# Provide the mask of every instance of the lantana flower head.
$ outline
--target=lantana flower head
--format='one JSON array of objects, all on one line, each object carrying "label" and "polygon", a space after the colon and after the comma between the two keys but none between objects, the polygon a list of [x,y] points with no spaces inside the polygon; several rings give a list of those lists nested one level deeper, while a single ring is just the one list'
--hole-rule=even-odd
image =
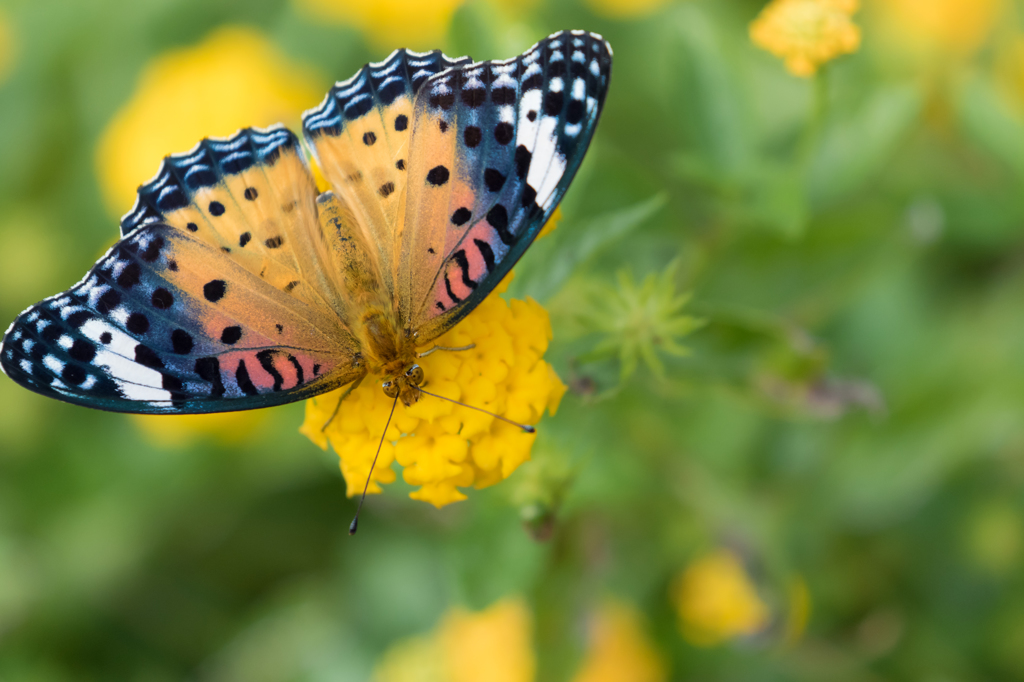
[{"label": "lantana flower head", "polygon": [[874,0],[869,7],[880,20],[879,30],[887,40],[902,51],[923,56],[936,56],[940,54],[969,55],[978,49],[985,41],[1004,16],[1009,4],[1006,0]]},{"label": "lantana flower head", "polygon": [[[305,422],[299,430],[325,450],[329,443],[338,454],[350,497],[360,494],[369,475],[369,493],[381,492],[381,485],[394,482],[396,475],[391,466],[396,461],[403,469],[403,478],[408,484],[419,487],[409,495],[440,507],[467,497],[458,488],[490,486],[510,476],[528,458],[536,436],[484,413],[424,394],[412,407],[397,404],[375,467],[372,462],[394,401],[382,392],[380,381],[366,380],[337,405],[344,388],[307,401]],[[433,352],[419,359],[426,378],[423,388],[433,393],[490,411],[520,424],[536,424],[546,410],[554,414],[566,388],[543,356],[552,335],[548,313],[533,299],[505,301],[501,296],[511,278],[507,278],[473,312],[433,343],[453,349],[473,345],[469,350]]]},{"label": "lantana flower head", "polygon": [[479,612],[472,612],[459,608],[450,609],[432,632],[400,641],[389,648],[374,673],[374,682],[477,682],[481,680],[496,682],[532,682],[535,678],[536,661],[532,646],[532,615],[522,598],[511,597],[502,600]]},{"label": "lantana flower head", "polygon": [[643,617],[637,608],[628,602],[608,599],[588,618],[588,646],[580,668],[571,682],[662,682],[668,679],[665,663],[646,630]]},{"label": "lantana flower head", "polygon": [[851,18],[860,6],[858,0],[772,0],[750,25],[750,37],[754,44],[783,59],[788,70],[795,75],[805,77],[813,75],[821,65],[839,56],[855,52],[860,47],[861,31]]}]

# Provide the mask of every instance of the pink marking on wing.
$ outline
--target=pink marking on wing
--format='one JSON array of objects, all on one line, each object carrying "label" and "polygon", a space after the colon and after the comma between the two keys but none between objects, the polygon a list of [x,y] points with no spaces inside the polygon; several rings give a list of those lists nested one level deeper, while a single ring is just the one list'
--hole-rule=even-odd
[{"label": "pink marking on wing", "polygon": [[[473,241],[473,232],[478,231],[479,225],[472,229],[470,234],[464,242],[462,247],[467,259],[469,265],[468,272],[470,279],[476,282],[481,282],[488,273],[487,265],[482,256],[480,251]],[[460,270],[457,266],[453,268],[456,274],[460,274]]]}]

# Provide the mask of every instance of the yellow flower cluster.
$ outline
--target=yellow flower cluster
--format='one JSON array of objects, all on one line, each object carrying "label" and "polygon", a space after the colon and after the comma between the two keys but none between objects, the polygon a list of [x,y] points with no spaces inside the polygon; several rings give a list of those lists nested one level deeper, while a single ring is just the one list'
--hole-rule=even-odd
[{"label": "yellow flower cluster", "polygon": [[783,59],[788,70],[795,75],[805,78],[813,75],[821,65],[841,55],[853,53],[859,48],[861,37],[860,30],[852,21],[851,16],[858,8],[858,0],[772,0],[750,25],[750,37],[754,44]]},{"label": "yellow flower cluster", "polygon": [[874,0],[869,8],[875,10],[881,20],[881,29],[891,42],[915,52],[948,52],[966,54],[974,51],[983,43],[1006,8],[1006,0]]},{"label": "yellow flower cluster", "polygon": [[[509,597],[478,613],[455,609],[446,614],[434,632],[398,642],[388,649],[375,671],[374,682],[533,682],[536,665],[532,642],[531,615],[523,600]],[[645,632],[641,614],[630,604],[609,600],[595,610],[588,622],[589,634],[585,656],[572,682],[662,682],[667,679],[664,663]]]},{"label": "yellow flower cluster", "polygon": [[684,637],[692,643],[701,646],[711,646],[733,638],[752,635],[762,631],[769,625],[769,611],[734,552],[722,549],[706,555],[694,561],[678,576],[673,586],[673,598]]},{"label": "yellow flower cluster", "polygon": [[531,644],[532,630],[529,610],[521,599],[511,598],[496,603],[482,612],[474,613],[461,609],[455,609],[446,614],[434,633],[405,640],[394,645],[386,652],[374,675],[375,682],[477,682],[481,680],[496,682],[530,682],[535,676],[535,660]]},{"label": "yellow flower cluster", "polygon": [[643,626],[641,614],[631,604],[609,599],[590,618],[587,653],[581,667],[571,682],[661,682],[668,678],[663,660],[649,639]]},{"label": "yellow flower cluster", "polygon": [[400,46],[418,50],[429,50],[438,48],[446,33],[453,14],[465,0],[375,0],[368,2],[364,0],[295,0],[298,7],[315,17],[356,27],[375,44],[390,50]]},{"label": "yellow flower cluster", "polygon": [[[426,377],[425,390],[493,412],[518,423],[536,424],[545,410],[554,414],[566,388],[549,364],[542,359],[552,334],[547,311],[532,299],[505,301],[499,295],[507,286],[510,276],[466,318],[434,342],[439,346],[456,348],[474,345],[469,351],[436,351],[419,360]],[[480,489],[503,480],[528,459],[536,436],[490,416],[425,394],[410,408],[398,403],[370,483],[369,492],[381,492],[380,485],[395,481],[392,461],[403,467],[403,478],[408,484],[420,487],[409,496],[440,507],[467,497],[457,488],[473,486]],[[300,431],[322,448],[332,445],[338,455],[350,498],[361,493],[394,401],[383,394],[379,381],[366,381],[345,398],[335,418],[331,420],[343,389],[306,401],[306,418]]]}]

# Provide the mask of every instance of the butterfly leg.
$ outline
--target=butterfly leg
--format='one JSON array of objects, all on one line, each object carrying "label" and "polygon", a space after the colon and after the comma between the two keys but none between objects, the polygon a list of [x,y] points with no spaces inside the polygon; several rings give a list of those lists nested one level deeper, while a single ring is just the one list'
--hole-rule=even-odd
[{"label": "butterfly leg", "polygon": [[438,350],[447,351],[466,351],[475,348],[475,344],[476,343],[461,347],[455,347],[435,346],[421,353],[417,353],[417,357],[424,357]]},{"label": "butterfly leg", "polygon": [[330,425],[339,412],[341,404],[346,397],[361,384],[361,382],[366,375],[365,374],[354,381],[343,393],[339,398],[336,406],[331,416],[321,428],[322,433]]}]

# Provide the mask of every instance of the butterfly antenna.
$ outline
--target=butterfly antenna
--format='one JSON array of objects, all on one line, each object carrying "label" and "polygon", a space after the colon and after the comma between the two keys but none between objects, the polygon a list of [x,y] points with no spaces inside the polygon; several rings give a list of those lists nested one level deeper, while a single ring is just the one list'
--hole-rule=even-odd
[{"label": "butterfly antenna", "polygon": [[396,394],[388,419],[369,472],[367,478],[357,509],[356,513],[349,527],[349,535],[355,535],[358,528],[358,522],[360,513],[367,494],[368,486],[382,446],[397,404],[398,397]]},{"label": "butterfly antenna", "polygon": [[508,423],[521,429],[527,433],[536,433],[535,427],[516,422],[482,408],[466,404],[459,401],[429,392],[420,387],[420,392],[430,396],[451,402],[466,408],[481,412]]}]

